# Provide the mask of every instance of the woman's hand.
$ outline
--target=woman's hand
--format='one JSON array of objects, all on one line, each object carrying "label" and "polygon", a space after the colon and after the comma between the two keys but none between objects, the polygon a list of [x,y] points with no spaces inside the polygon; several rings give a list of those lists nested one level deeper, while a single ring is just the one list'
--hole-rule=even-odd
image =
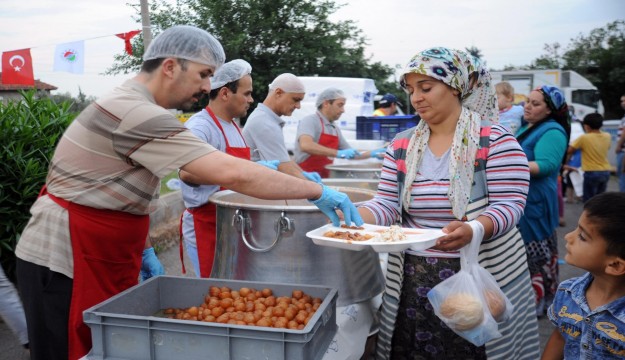
[{"label": "woman's hand", "polygon": [[441,230],[447,234],[447,235],[438,239],[434,249],[444,251],[456,251],[470,243],[473,236],[473,231],[470,225],[464,222],[456,221],[452,221]]}]

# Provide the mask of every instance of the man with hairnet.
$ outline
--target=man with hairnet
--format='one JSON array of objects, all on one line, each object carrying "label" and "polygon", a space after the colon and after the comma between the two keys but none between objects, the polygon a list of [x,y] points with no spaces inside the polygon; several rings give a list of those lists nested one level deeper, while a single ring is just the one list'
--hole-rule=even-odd
[{"label": "man with hairnet", "polygon": [[185,109],[210,89],[210,77],[224,63],[225,55],[221,44],[206,31],[190,26],[175,26],[164,31],[153,40],[144,54],[142,67],[138,74],[82,111],[68,127],[57,145],[41,195],[31,207],[31,218],[20,237],[16,250],[18,283],[25,310],[32,360],[75,359],[84,357],[91,347],[91,332],[82,319],[83,311],[136,284],[140,273],[145,278],[164,273],[148,241],[149,213],[157,209],[161,178],[180,168],[193,176],[198,184],[217,184],[248,195],[266,199],[309,199],[338,225],[339,219],[333,208],[340,208],[349,223],[362,224],[362,220],[346,195],[315,183],[294,178],[218,151],[186,129],[168,109]]},{"label": "man with hairnet", "polygon": [[[215,148],[228,154],[246,160],[250,160],[250,151],[234,119],[244,117],[253,101],[252,94],[253,87],[251,74],[252,68],[249,63],[241,59],[236,59],[225,64],[216,71],[211,81],[211,89],[209,95],[209,104],[206,108],[195,114],[184,124],[195,135]],[[182,234],[183,242],[194,268],[197,277],[210,277],[215,253],[216,237],[216,206],[207,200],[211,195],[221,188],[217,185],[198,185],[190,174],[180,169],[179,174],[181,181],[181,192],[186,208],[182,216]],[[277,161],[273,164],[263,161],[256,162],[276,169]]]},{"label": "man with hairnet", "polygon": [[252,152],[252,161],[275,159],[279,161],[278,171],[300,178],[317,182],[321,182],[321,176],[315,172],[305,172],[291,158],[286,147],[282,130],[285,122],[280,116],[290,116],[294,110],[300,108],[300,104],[305,95],[305,87],[301,80],[291,73],[285,73],[276,77],[269,86],[269,92],[263,103],[259,104],[248,118],[243,131],[243,135]]},{"label": "man with hairnet", "polygon": [[334,163],[332,158],[361,159],[372,157],[377,157],[384,154],[385,149],[378,149],[361,153],[351,147],[342,135],[340,128],[333,124],[343,114],[346,101],[344,93],[339,89],[331,87],[322,91],[317,97],[316,102],[317,112],[301,119],[298,125],[294,153],[296,163],[305,171],[319,173],[322,178],[328,178],[329,172],[324,166]]}]

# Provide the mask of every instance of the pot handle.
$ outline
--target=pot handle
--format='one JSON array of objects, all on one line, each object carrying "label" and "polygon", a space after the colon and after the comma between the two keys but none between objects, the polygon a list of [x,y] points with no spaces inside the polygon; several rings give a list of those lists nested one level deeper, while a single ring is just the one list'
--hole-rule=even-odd
[{"label": "pot handle", "polygon": [[276,246],[278,242],[281,238],[283,233],[287,232],[292,230],[293,221],[287,217],[284,211],[281,212],[281,215],[276,224],[276,239],[266,248],[262,248],[252,245],[246,236],[246,232],[249,232],[252,242],[256,243],[250,231],[251,227],[251,222],[249,218],[245,216],[241,209],[237,209],[233,216],[232,225],[236,227],[237,223],[240,226],[238,230],[241,234],[242,239],[245,245],[251,250],[255,252],[265,252],[269,251]]}]

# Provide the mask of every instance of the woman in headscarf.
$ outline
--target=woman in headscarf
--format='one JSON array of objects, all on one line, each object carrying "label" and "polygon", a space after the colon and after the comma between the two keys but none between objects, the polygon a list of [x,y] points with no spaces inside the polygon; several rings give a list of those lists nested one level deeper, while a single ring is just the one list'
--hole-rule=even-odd
[{"label": "woman in headscarf", "polygon": [[559,225],[558,192],[557,186],[560,169],[570,136],[570,116],[564,95],[557,87],[543,86],[532,91],[524,108],[524,120],[528,123],[517,132],[517,138],[528,158],[530,173],[530,186],[524,215],[518,225],[526,245],[530,273],[535,294],[536,314],[541,317],[553,299],[558,286],[557,243],[556,229]]},{"label": "woman in headscarf", "polygon": [[[410,101],[422,119],[417,126],[397,135],[386,151],[380,182],[376,196],[358,209],[366,222],[388,226],[400,220],[406,228],[443,228],[447,235],[440,238],[433,249],[389,254],[386,287],[383,300],[376,353],[376,359],[539,359],[538,329],[533,304],[531,286],[523,242],[516,226],[523,212],[529,181],[527,161],[517,141],[504,127],[497,125],[497,101],[490,74],[477,59],[464,52],[442,48],[433,48],[421,52],[410,59],[401,76],[401,85],[410,95]],[[458,250],[472,241],[474,228],[477,234],[483,231],[480,248],[479,261],[494,277],[515,308],[511,320],[498,325],[503,337],[478,347],[458,336],[437,318],[426,295],[429,290],[458,271],[460,267]]]}]

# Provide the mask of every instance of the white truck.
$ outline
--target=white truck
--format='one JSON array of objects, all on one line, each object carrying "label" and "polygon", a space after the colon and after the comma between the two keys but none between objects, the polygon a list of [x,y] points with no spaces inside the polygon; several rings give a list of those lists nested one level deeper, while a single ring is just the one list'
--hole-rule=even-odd
[{"label": "white truck", "polygon": [[374,80],[366,78],[328,77],[311,77],[299,76],[298,78],[304,83],[306,91],[305,97],[301,103],[301,108],[295,110],[291,116],[285,116],[282,118],[286,121],[283,131],[286,146],[288,150],[292,151],[294,147],[298,124],[300,119],[308,115],[315,113],[316,109],[315,103],[318,95],[324,90],[330,87],[335,87],[342,90],[346,96],[345,112],[342,115],[336,122],[341,129],[342,134],[354,148],[362,150],[369,150],[380,146],[384,142],[378,141],[356,140],[356,116],[370,116],[374,110],[374,98],[378,91],[375,85]]},{"label": "white truck", "polygon": [[586,114],[596,112],[603,113],[604,109],[600,99],[598,90],[590,81],[574,71],[568,70],[551,69],[549,70],[523,70],[497,71],[491,72],[494,84],[503,81],[509,82],[515,88],[515,103],[525,101],[531,90],[544,85],[556,86],[564,92],[567,103],[573,106],[576,117],[581,120]]}]

